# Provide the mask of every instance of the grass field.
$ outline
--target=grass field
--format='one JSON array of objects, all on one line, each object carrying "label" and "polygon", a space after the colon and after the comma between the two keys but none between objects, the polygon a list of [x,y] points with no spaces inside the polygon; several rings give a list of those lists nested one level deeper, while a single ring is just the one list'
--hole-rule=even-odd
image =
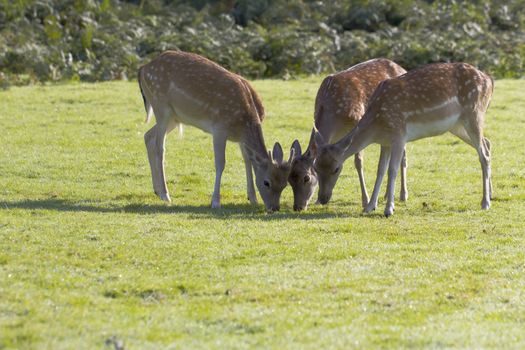
[{"label": "grass field", "polygon": [[[311,206],[307,212],[293,213],[291,187],[284,190],[279,214],[267,215],[262,204],[251,206],[246,199],[244,168],[238,146],[229,143],[222,190],[222,210],[209,209],[214,177],[211,136],[188,126],[182,139],[174,133],[168,138],[166,171],[173,202],[166,205],[153,195],[143,135],[153,124],[145,125],[142,101],[135,82],[22,87],[0,93],[0,349],[109,349],[123,344],[126,349],[253,348],[297,349],[354,348],[525,348],[525,81],[497,80],[495,94],[487,118],[486,134],[492,142],[494,198],[490,211],[481,212],[481,170],[475,150],[450,135],[408,144],[408,203],[397,203],[394,217],[384,219],[382,199],[379,210],[370,216],[361,214],[358,180],[351,160],[346,164],[329,206]],[[313,102],[321,77],[292,81],[254,81],[266,107],[267,117],[263,126],[268,149],[278,139],[287,151],[295,137],[306,145],[312,121]],[[369,192],[374,181],[379,148],[372,145],[365,153],[365,169]]]}]

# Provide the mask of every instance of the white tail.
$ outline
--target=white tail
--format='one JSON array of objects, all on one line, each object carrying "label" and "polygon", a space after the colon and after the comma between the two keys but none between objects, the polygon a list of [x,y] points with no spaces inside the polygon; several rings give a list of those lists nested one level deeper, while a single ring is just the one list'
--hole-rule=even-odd
[{"label": "white tail", "polygon": [[490,161],[490,143],[483,135],[484,118],[493,92],[493,81],[488,75],[465,63],[452,63],[448,64],[431,64],[409,72],[399,77],[382,82],[371,97],[370,104],[364,116],[355,128],[337,143],[323,147],[319,153],[319,165],[328,157],[337,157],[339,164],[348,157],[362,150],[371,143],[380,143],[381,151],[377,176],[372,197],[364,211],[369,212],[376,208],[382,179],[388,167],[387,201],[385,211],[386,216],[392,215],[394,208],[394,188],[397,171],[400,165],[406,143],[417,139],[439,135],[449,131],[477,150],[483,174],[483,190],[482,209],[489,209],[492,192]]},{"label": "white tail", "polygon": [[268,210],[278,210],[280,195],[285,186],[289,171],[288,163],[283,161],[281,146],[276,142],[273,154],[268,155],[264,142],[261,126],[264,115],[264,110],[259,97],[246,80],[205,58],[195,54],[177,51],[167,51],[139,69],[139,85],[142,93],[147,114],[146,122],[150,119],[152,110],[156,118],[156,125],[144,134],[151,169],[154,191],[162,200],[171,201],[166,185],[164,167],[164,146],[165,136],[177,126],[182,134],[182,124],[189,124],[213,135],[216,174],[214,190],[212,198],[212,207],[220,207],[220,182],[225,163],[225,148],[227,139],[241,143],[241,149],[246,167],[248,197],[252,203],[256,203],[256,197],[252,174],[252,165],[255,171],[256,184]]},{"label": "white tail", "polygon": [[[293,162],[289,180],[294,192],[294,210],[302,210],[306,208],[319,182],[318,174],[313,168],[313,164],[318,148],[327,142],[334,142],[339,140],[355,126],[364,114],[370,98],[378,84],[382,81],[406,73],[403,68],[390,60],[380,58],[367,61],[325,78],[320,86],[315,102],[314,129],[318,130],[318,137],[314,139],[314,131],[312,133],[307,150],[302,155],[300,143],[296,139],[291,147],[295,150],[296,157]],[[320,183],[318,202],[324,204],[328,202],[341,170],[333,161],[322,164],[327,169],[319,174],[328,174]],[[368,196],[365,183],[363,169],[363,151],[355,155],[355,164],[361,187],[361,198],[364,207],[368,202]],[[407,197],[406,182],[406,165],[402,172],[402,180],[401,199],[405,201]]]}]

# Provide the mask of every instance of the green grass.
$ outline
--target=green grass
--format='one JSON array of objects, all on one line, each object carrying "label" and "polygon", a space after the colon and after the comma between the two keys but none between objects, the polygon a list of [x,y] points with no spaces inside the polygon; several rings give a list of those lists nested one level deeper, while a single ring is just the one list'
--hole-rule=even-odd
[{"label": "green grass", "polygon": [[[253,207],[247,203],[243,163],[237,144],[228,144],[220,211],[209,209],[214,177],[211,136],[188,126],[182,139],[173,133],[167,140],[167,176],[173,204],[164,204],[153,195],[143,133],[152,126],[143,124],[145,114],[136,83],[121,82],[12,88],[0,95],[0,349],[111,349],[110,339],[122,341],[127,349],[250,348],[498,348],[525,348],[525,141],[525,81],[497,80],[495,95],[487,117],[486,133],[493,145],[493,177],[495,198],[489,212],[481,211],[481,170],[475,151],[449,135],[408,144],[409,203],[397,203],[395,215],[387,220],[382,215],[384,202],[373,215],[362,215],[357,177],[351,159],[345,168],[328,207],[312,206],[306,213],[293,213],[291,187],[284,189],[280,213],[265,215],[262,204]],[[287,150],[295,137],[306,145],[312,121],[313,102],[321,77],[287,82],[273,80],[253,82],[268,111],[264,129],[268,148],[278,139]],[[365,153],[366,180],[371,191],[378,158],[378,146],[371,146]]]}]

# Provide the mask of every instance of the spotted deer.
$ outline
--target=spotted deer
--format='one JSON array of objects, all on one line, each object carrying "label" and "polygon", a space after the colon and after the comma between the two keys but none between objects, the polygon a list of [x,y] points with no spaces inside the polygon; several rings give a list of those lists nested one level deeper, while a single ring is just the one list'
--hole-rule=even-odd
[{"label": "spotted deer", "polygon": [[155,114],[156,123],[144,136],[152,177],[154,191],[162,200],[171,201],[166,184],[164,166],[165,137],[171,130],[184,124],[194,126],[208,133],[212,134],[216,174],[211,206],[215,208],[220,207],[220,183],[225,164],[225,149],[227,140],[239,142],[245,165],[247,181],[247,195],[252,204],[257,203],[252,172],[253,167],[256,185],[268,211],[279,210],[279,201],[281,193],[286,185],[290,169],[289,160],[284,162],[282,149],[279,143],[274,144],[273,152],[267,152],[261,127],[265,114],[260,98],[248,82],[240,76],[199,55],[178,51],[166,51],[139,69],[139,84],[147,113],[146,122]]},{"label": "spotted deer", "polygon": [[[388,178],[386,199],[385,216],[393,215],[394,208],[394,190],[396,175],[404,153],[405,143],[450,132],[477,150],[482,169],[483,189],[482,209],[489,209],[492,192],[490,158],[490,141],[482,135],[485,116],[493,91],[494,83],[490,76],[465,63],[442,63],[427,65],[409,72],[399,77],[383,81],[378,87],[371,98],[368,108],[356,127],[339,141],[333,144],[320,146],[314,167],[318,173],[332,171],[325,164],[333,164],[332,169],[338,167],[349,157],[359,152],[372,143],[379,143],[381,147],[377,176],[372,196],[364,211],[370,212],[376,209],[382,180],[388,165]],[[314,139],[322,139],[320,132],[314,132]]]},{"label": "spotted deer", "polygon": [[[330,200],[333,190],[342,168],[342,163],[335,167],[336,159],[325,159],[325,163],[320,163],[319,166],[326,166],[327,171],[316,172],[313,165],[319,147],[339,140],[355,126],[364,114],[370,97],[379,83],[384,80],[398,76],[407,72],[403,68],[390,60],[380,58],[370,60],[351,67],[348,69],[329,76],[324,79],[318,91],[315,103],[314,124],[319,133],[315,140],[312,133],[308,147],[303,155],[299,141],[295,140],[292,145],[295,155],[288,181],[292,187],[294,195],[294,209],[299,211],[306,208],[319,182],[318,202],[325,204]],[[358,152],[355,156],[354,163],[359,177],[363,207],[367,205],[369,200],[363,173],[363,152]],[[408,194],[406,187],[406,159],[403,164],[402,174],[401,200],[406,201]],[[324,176],[323,180],[318,178]]]}]

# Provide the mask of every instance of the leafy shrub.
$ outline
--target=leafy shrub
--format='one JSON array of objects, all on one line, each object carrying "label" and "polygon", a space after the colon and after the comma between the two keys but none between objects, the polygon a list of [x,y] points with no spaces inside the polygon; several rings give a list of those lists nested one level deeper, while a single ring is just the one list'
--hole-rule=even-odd
[{"label": "leafy shrub", "polygon": [[307,0],[91,0],[87,1],[69,0],[0,0],[0,85],[20,84],[38,81],[77,79],[91,81],[134,78],[138,67],[165,49],[178,49],[199,53],[238,73],[252,77],[329,73],[378,56],[391,58],[408,69],[430,62],[465,61],[478,66],[498,77],[523,77],[525,64],[525,8],[520,0],[483,0],[472,2],[449,0],[384,0],[317,1]]}]

